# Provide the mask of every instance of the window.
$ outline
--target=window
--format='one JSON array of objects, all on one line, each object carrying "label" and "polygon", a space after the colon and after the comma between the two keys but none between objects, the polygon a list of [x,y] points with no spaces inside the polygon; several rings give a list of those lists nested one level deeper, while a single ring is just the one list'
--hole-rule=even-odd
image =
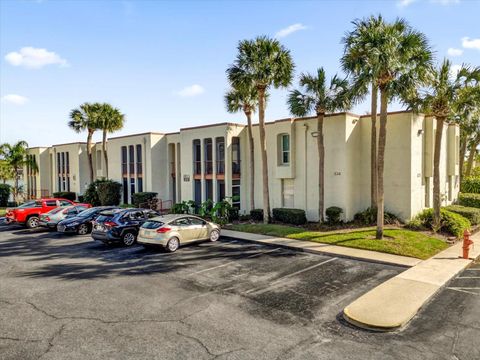
[{"label": "window", "polygon": [[241,191],[240,184],[240,180],[233,180],[232,183],[232,205],[236,208],[240,208],[240,201]]},{"label": "window", "polygon": [[122,170],[122,174],[125,175],[127,174],[127,148],[126,146],[122,146],[121,151],[121,156]]},{"label": "window", "polygon": [[225,182],[222,180],[218,180],[217,183],[217,201],[221,201],[225,199]]},{"label": "window", "polygon": [[204,140],[204,146],[205,166],[205,170],[204,170],[206,174],[212,174],[213,172],[213,157],[212,159],[213,153],[213,145],[212,140],[211,138],[207,138],[205,139]]},{"label": "window", "polygon": [[224,139],[223,137],[219,137],[217,138],[216,139],[216,173],[219,174],[224,174],[225,172],[225,144]]},{"label": "window", "polygon": [[67,152],[65,153],[66,161],[66,173],[69,174],[70,172],[69,156],[69,152]]},{"label": "window", "polygon": [[290,135],[286,134],[281,134],[280,137],[280,164],[284,165],[288,165],[290,162]]},{"label": "window", "polygon": [[199,139],[193,141],[193,173],[199,175],[197,174],[201,174],[201,144]]},{"label": "window", "polygon": [[130,145],[129,148],[129,172],[131,176],[135,173],[135,159],[134,154],[135,150],[133,145]]},{"label": "window", "polygon": [[141,144],[137,144],[136,147],[136,162],[137,160],[136,166],[137,172],[137,176],[142,174],[142,146]]},{"label": "window", "polygon": [[[45,205],[49,207],[53,206],[57,206],[57,201],[53,200],[48,200],[50,201],[45,201]],[[40,205],[41,207],[41,203],[40,201]],[[69,205],[71,205],[70,202]]]},{"label": "window", "polygon": [[196,218],[192,217],[190,217],[189,220],[191,225],[204,225],[205,222],[201,219]]},{"label": "window", "polygon": [[128,179],[127,177],[123,177],[122,186],[123,184],[123,201],[124,203],[128,203]]},{"label": "window", "polygon": [[197,206],[198,204],[198,207],[201,203],[202,201],[201,191],[202,189],[200,180],[194,180],[194,200]]},{"label": "window", "polygon": [[143,179],[142,177],[138,177],[137,180],[137,188],[138,192],[143,192]]},{"label": "window", "polygon": [[186,226],[190,225],[189,219],[187,218],[180,218],[182,219],[178,219],[172,222],[172,225],[177,226]]},{"label": "window", "polygon": [[[69,206],[73,205],[69,202],[65,200],[60,200],[59,202],[60,206],[64,207],[65,206]],[[48,205],[46,206],[51,206],[49,205]],[[53,206],[55,206],[54,204]]]},{"label": "window", "polygon": [[131,177],[133,178],[130,178],[130,203],[133,203],[133,194],[135,194],[135,178]]},{"label": "window", "polygon": [[213,200],[213,181],[211,180],[205,180],[205,187],[206,197],[207,201],[208,199]]},{"label": "window", "polygon": [[235,175],[239,175],[240,173],[240,139],[237,137],[233,137],[232,140],[232,174]]},{"label": "window", "polygon": [[294,180],[292,179],[282,179],[282,207],[287,208],[294,208]]}]

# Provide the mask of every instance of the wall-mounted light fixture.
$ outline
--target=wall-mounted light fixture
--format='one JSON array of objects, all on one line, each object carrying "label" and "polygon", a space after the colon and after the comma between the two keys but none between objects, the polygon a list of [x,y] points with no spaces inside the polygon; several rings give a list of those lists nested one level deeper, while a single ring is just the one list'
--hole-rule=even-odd
[{"label": "wall-mounted light fixture", "polygon": [[417,132],[418,137],[419,136],[423,134],[424,132],[424,130],[423,129],[419,129]]}]

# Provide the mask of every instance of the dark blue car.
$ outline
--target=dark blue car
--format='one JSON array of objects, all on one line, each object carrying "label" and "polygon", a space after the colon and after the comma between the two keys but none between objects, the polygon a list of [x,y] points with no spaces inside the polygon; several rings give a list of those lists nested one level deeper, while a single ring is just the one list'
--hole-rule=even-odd
[{"label": "dark blue car", "polygon": [[140,226],[150,218],[160,215],[157,212],[149,209],[141,209],[135,208],[133,209],[119,209],[106,211],[102,211],[93,223],[93,228],[91,236],[95,240],[101,241],[108,244],[109,243],[119,242],[126,246],[132,246],[136,241]]},{"label": "dark blue car", "polygon": [[102,206],[98,207],[94,207],[86,210],[82,212],[76,216],[65,219],[61,221],[57,224],[57,232],[85,235],[92,231],[92,223],[101,212],[104,211],[116,209],[116,207],[112,206]]}]

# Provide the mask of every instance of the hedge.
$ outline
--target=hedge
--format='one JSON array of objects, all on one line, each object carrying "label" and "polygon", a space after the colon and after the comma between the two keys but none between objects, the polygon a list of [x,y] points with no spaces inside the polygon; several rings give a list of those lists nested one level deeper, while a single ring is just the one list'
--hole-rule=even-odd
[{"label": "hedge", "polygon": [[0,207],[6,207],[8,206],[8,202],[11,190],[11,187],[7,184],[0,184]]},{"label": "hedge", "polygon": [[155,198],[159,194],[156,192],[137,192],[139,193],[134,193],[132,196],[132,200],[133,204],[137,207],[140,207],[140,205],[147,203],[151,200]]},{"label": "hedge", "polygon": [[334,206],[333,206],[326,209],[326,214],[327,222],[331,224],[337,224],[341,222],[340,217],[343,212],[342,208]]},{"label": "hedge", "polygon": [[458,200],[458,204],[463,206],[470,207],[480,208],[480,194],[468,193],[460,193],[459,196]]},{"label": "hedge", "polygon": [[469,207],[458,205],[451,205],[444,208],[447,210],[456,213],[468,219],[472,225],[476,225],[480,224],[480,210],[479,208]]},{"label": "hedge", "polygon": [[250,212],[250,216],[252,220],[257,221],[263,221],[263,209],[252,209]]},{"label": "hedge", "polygon": [[[377,219],[377,209],[370,207],[359,212],[354,215],[354,221],[362,225],[376,225]],[[384,220],[385,224],[393,224],[401,222],[398,217],[394,214],[384,210]]]},{"label": "hedge", "polygon": [[464,193],[473,193],[480,194],[480,177],[478,176],[472,177],[474,176],[470,177],[467,177],[463,179],[462,180],[460,191]]},{"label": "hedge", "polygon": [[307,221],[305,211],[301,209],[281,208],[274,208],[272,211],[274,220],[280,222],[290,224],[299,225],[304,225]]},{"label": "hedge", "polygon": [[[465,230],[470,228],[471,224],[469,220],[462,216],[456,213],[447,210],[443,208],[441,210],[441,227],[437,230],[440,231],[445,232],[457,237],[458,238],[462,237]],[[423,211],[422,213],[418,214],[412,223],[416,224],[419,222],[427,228],[432,229],[433,221],[433,209],[430,208]]]},{"label": "hedge", "polygon": [[53,195],[54,198],[61,198],[73,201],[77,200],[76,199],[76,193],[74,192],[54,192]]},{"label": "hedge", "polygon": [[122,185],[119,183],[112,180],[100,179],[91,183],[87,188],[83,196],[83,200],[93,206],[105,206],[112,205],[114,206],[120,204]]}]

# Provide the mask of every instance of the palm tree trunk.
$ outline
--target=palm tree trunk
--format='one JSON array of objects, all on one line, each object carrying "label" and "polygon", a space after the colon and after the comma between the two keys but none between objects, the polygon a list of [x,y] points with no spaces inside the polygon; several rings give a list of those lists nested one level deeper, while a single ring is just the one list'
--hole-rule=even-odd
[{"label": "palm tree trunk", "polygon": [[247,126],[248,134],[249,145],[250,157],[249,167],[250,177],[250,208],[255,210],[254,195],[255,194],[254,187],[255,177],[254,156],[255,158],[254,151],[254,143],[252,126],[251,111],[247,110],[245,114],[247,118],[248,128]]},{"label": "palm tree trunk", "polygon": [[441,200],[440,195],[440,167],[441,145],[443,133],[444,122],[445,118],[443,117],[437,117],[437,126],[435,138],[434,153],[434,161],[433,184],[433,206],[434,210],[433,229],[436,232],[440,227],[441,220],[440,215]]},{"label": "palm tree trunk", "polygon": [[388,96],[386,89],[380,88],[380,95],[381,106],[380,113],[380,123],[378,147],[377,170],[377,222],[376,239],[383,239],[384,223],[384,161],[387,131],[387,118]]},{"label": "palm tree trunk", "polygon": [[92,129],[88,129],[87,142],[87,149],[88,159],[90,174],[90,182],[91,184],[94,180],[93,162],[92,155],[92,148],[91,146],[93,134],[94,131]]},{"label": "palm tree trunk", "polygon": [[264,223],[269,223],[270,219],[270,210],[269,193],[268,170],[267,154],[266,143],[266,138],[265,131],[266,133],[265,120],[265,86],[258,86],[259,116],[260,147],[262,160],[262,170],[263,192],[263,219]]},{"label": "palm tree trunk", "polygon": [[325,155],[323,129],[324,116],[324,112],[317,112],[317,144],[319,160],[319,179],[318,183],[319,191],[319,199],[318,208],[319,218],[319,222],[324,222],[324,163]]},{"label": "palm tree trunk", "polygon": [[371,208],[377,208],[377,134],[376,125],[377,111],[378,89],[374,82],[372,84],[371,115]]},{"label": "palm tree trunk", "polygon": [[476,149],[480,143],[480,136],[479,139],[475,141],[473,141],[471,146],[469,150],[469,155],[467,163],[467,166],[465,174],[466,177],[470,176],[473,168],[473,165],[476,153]]},{"label": "palm tree trunk", "polygon": [[108,179],[109,176],[108,171],[108,163],[107,144],[107,131],[105,130],[103,130],[103,137],[102,146],[105,162],[105,168],[106,178]]},{"label": "palm tree trunk", "polygon": [[465,136],[460,138],[461,143],[459,165],[460,183],[462,183],[463,177],[463,172],[465,160],[466,153],[467,147],[467,143],[468,137],[466,134]]}]

